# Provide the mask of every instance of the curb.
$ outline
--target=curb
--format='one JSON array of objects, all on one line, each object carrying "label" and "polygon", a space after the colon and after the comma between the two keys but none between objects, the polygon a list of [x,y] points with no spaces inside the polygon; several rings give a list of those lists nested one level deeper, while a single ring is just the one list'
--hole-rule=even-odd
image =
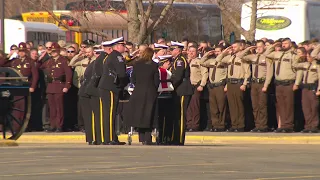
[{"label": "curb", "polygon": [[[217,136],[211,135],[213,136],[195,135],[186,135],[186,144],[201,144],[205,145],[216,144],[320,144],[320,136],[231,136],[233,135],[227,136]],[[85,135],[69,135],[57,134],[59,135],[54,134],[54,135],[22,135],[18,141],[20,143],[71,143],[69,144],[78,143],[85,143]],[[139,144],[138,139],[138,135],[132,135],[132,144]],[[126,135],[121,135],[117,137],[119,137],[119,141],[127,142],[128,136]],[[155,141],[154,137],[152,141]]]},{"label": "curb", "polygon": [[18,146],[18,143],[16,141],[12,140],[0,140],[0,147],[7,147],[14,146]]}]

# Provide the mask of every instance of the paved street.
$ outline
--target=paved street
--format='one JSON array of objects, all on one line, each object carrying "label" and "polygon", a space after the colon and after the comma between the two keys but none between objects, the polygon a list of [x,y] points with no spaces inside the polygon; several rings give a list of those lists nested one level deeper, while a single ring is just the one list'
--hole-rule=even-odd
[{"label": "paved street", "polygon": [[251,180],[303,179],[320,179],[320,172],[318,171],[320,166],[320,145],[227,145],[205,146],[165,147],[138,146],[89,146],[81,144],[21,144],[17,147],[0,147],[0,152],[1,156],[0,167],[1,171],[0,176],[0,180],[17,180],[21,179],[28,180],[41,180],[45,179],[50,180],[57,179],[62,180],[66,179],[75,180],[113,179],[122,180],[128,179],[135,180],[141,179],[166,180],[182,179],[185,180],[212,180],[220,179],[241,180]]}]

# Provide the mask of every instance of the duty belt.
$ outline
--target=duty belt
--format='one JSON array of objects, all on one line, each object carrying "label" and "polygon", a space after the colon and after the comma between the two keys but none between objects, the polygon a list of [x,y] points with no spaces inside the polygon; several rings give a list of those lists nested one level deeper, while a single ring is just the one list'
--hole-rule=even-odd
[{"label": "duty belt", "polygon": [[318,84],[316,83],[312,83],[308,84],[304,84],[303,83],[302,88],[310,90],[317,90]]},{"label": "duty belt", "polygon": [[275,85],[276,85],[288,86],[294,83],[296,81],[294,80],[275,80]]},{"label": "duty belt", "polygon": [[264,78],[252,78],[252,83],[264,84],[263,83],[267,80]]},{"label": "duty belt", "polygon": [[48,83],[52,83],[54,81],[66,82],[66,77],[67,76],[63,75],[59,77],[55,77],[47,76],[47,79]]},{"label": "duty belt", "polygon": [[230,78],[226,81],[229,83],[234,84],[242,84],[244,81],[244,79],[240,79]]},{"label": "duty belt", "polygon": [[220,82],[214,83],[209,83],[208,85],[210,89],[211,87],[211,89],[215,87],[225,86],[226,84],[226,79],[222,80]]}]

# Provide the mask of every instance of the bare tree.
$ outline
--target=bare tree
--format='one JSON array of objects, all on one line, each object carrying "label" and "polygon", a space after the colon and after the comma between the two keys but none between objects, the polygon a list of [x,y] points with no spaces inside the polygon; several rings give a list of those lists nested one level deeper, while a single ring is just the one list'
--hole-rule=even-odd
[{"label": "bare tree", "polygon": [[[212,3],[216,3],[220,9],[223,16],[223,17],[227,19],[227,22],[231,24],[234,29],[235,27],[235,32],[236,34],[240,34],[244,36],[246,40],[253,41],[255,38],[256,31],[257,13],[259,9],[259,4],[258,2],[262,0],[207,0],[207,1]],[[242,6],[244,3],[248,3],[246,5],[251,9],[250,26],[249,30],[244,29],[241,25],[240,18],[241,20],[241,10]],[[267,4],[263,7],[272,5],[279,1],[280,0],[269,0]],[[250,4],[251,1],[251,6]]]},{"label": "bare tree", "polygon": [[[117,15],[124,19],[127,23],[128,29],[128,35],[129,41],[139,44],[143,43],[147,38],[164,20],[168,12],[172,5],[175,0],[167,0],[163,2],[164,6],[160,14],[157,18],[152,20],[150,19],[152,11],[153,11],[156,4],[155,0],[148,0],[147,5],[141,0],[122,0],[127,13],[121,13],[121,7],[113,7],[110,0],[99,1],[99,0],[91,1],[98,4],[98,11],[107,11]],[[110,40],[110,37],[108,35],[98,30],[93,29],[89,26],[82,26],[78,28],[71,27],[61,21],[59,17],[56,16],[52,10],[51,6],[48,6],[49,3],[48,0],[27,0],[27,2],[33,6],[48,12],[52,16],[55,21],[59,22],[59,24],[70,31],[83,32],[87,32],[92,33]],[[86,4],[86,0],[78,6],[73,8],[73,12],[74,11],[78,13],[74,13],[72,17],[77,20],[85,23],[82,24],[89,24],[88,14],[94,16],[91,9]]]}]

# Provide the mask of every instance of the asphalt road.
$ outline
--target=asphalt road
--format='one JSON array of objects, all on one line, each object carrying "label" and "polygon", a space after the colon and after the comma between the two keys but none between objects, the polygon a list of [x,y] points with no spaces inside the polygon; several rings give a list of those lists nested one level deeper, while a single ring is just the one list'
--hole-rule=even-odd
[{"label": "asphalt road", "polygon": [[124,180],[130,179],[131,180],[149,179],[156,180],[215,180],[219,179],[241,180],[253,180],[304,179],[320,179],[320,173],[319,169],[320,165],[320,145],[236,145],[202,146],[166,147],[144,146],[90,146],[78,144],[21,144],[17,147],[0,147],[0,180],[44,180],[42,179],[50,180],[56,179],[63,180],[93,180],[97,179]]}]

